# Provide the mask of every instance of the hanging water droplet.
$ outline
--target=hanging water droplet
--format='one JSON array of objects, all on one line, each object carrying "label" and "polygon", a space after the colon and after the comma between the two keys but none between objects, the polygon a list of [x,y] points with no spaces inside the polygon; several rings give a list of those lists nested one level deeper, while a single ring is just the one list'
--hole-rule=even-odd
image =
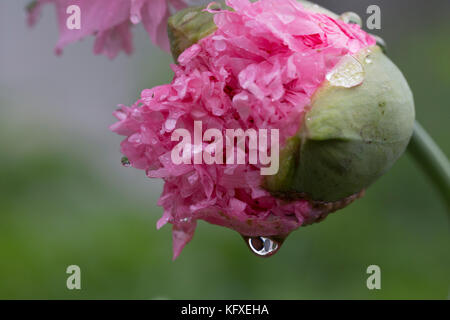
[{"label": "hanging water droplet", "polygon": [[131,163],[128,158],[124,156],[124,157],[121,158],[121,162],[122,166],[127,167],[131,167]]},{"label": "hanging water droplet", "polygon": [[332,86],[350,88],[357,86],[363,83],[365,74],[364,69],[362,65],[357,59],[350,55],[345,55],[339,62],[334,69],[329,72],[326,76],[326,78]]},{"label": "hanging water droplet", "polygon": [[358,14],[354,12],[346,12],[342,14],[341,14],[339,18],[346,23],[353,24],[358,24],[361,28],[362,26],[362,20]]},{"label": "hanging water droplet", "polygon": [[253,237],[243,236],[246,243],[252,252],[258,256],[263,257],[267,257],[271,256],[276,253],[279,249],[284,239],[276,237],[267,237],[261,236]]},{"label": "hanging water droplet", "polygon": [[387,47],[386,43],[383,38],[380,38],[382,37],[376,35],[372,35],[376,40],[377,45],[382,49],[383,53],[386,53],[387,51]]}]

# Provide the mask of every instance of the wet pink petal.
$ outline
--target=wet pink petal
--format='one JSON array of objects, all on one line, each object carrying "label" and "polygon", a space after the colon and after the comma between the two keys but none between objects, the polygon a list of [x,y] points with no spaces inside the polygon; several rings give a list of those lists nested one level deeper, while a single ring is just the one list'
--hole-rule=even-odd
[{"label": "wet pink petal", "polygon": [[158,44],[162,49],[168,52],[170,51],[168,38],[167,33],[167,21],[169,14],[168,5],[166,0],[153,0],[146,2],[142,9],[142,22],[150,37],[153,42]]},{"label": "wet pink petal", "polygon": [[[169,17],[171,8],[181,9],[186,6],[184,0],[37,0],[34,6],[29,10],[27,21],[31,27],[37,22],[44,4],[51,3],[55,5],[59,29],[59,38],[55,48],[56,54],[61,54],[64,47],[71,43],[78,41],[87,36],[92,35],[96,36],[94,50],[95,54],[103,54],[111,58],[115,57],[121,50],[130,55],[133,49],[131,31],[134,24],[142,23],[147,31],[151,40],[163,49],[169,51],[168,40],[166,29],[167,19]],[[69,30],[65,24],[69,15],[65,12],[70,5],[76,5],[80,7],[81,15],[81,29]]]},{"label": "wet pink petal", "polygon": [[195,222],[192,223],[188,222],[181,222],[183,223],[174,224],[172,232],[173,246],[173,260],[175,260],[179,255],[184,247],[192,238],[194,234],[196,226]]},{"label": "wet pink petal", "polygon": [[127,54],[131,54],[133,50],[132,40],[132,36],[129,24],[127,20],[121,24],[113,28],[98,33],[94,46],[94,54],[103,54],[112,59],[116,57],[118,53],[122,50]]}]

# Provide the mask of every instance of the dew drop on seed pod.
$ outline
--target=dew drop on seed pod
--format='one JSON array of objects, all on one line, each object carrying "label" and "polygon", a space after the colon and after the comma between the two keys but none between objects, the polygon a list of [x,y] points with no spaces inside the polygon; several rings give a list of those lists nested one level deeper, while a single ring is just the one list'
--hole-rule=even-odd
[{"label": "dew drop on seed pod", "polygon": [[244,240],[251,251],[258,256],[263,257],[268,257],[274,255],[279,249],[284,239],[283,238],[267,237],[261,236],[253,237],[243,236]]},{"label": "dew drop on seed pod", "polygon": [[332,86],[350,88],[357,86],[363,83],[365,75],[364,69],[361,63],[357,59],[350,55],[345,55],[339,62],[334,69],[329,72],[326,76],[326,78]]},{"label": "dew drop on seed pod", "polygon": [[124,156],[124,157],[121,158],[121,162],[122,166],[127,167],[131,167],[131,164],[128,158]]},{"label": "dew drop on seed pod", "polygon": [[216,11],[218,12],[222,10],[222,7],[220,3],[214,2],[210,2],[212,3],[209,3],[206,9],[206,11],[212,12]]},{"label": "dew drop on seed pod", "polygon": [[361,28],[362,24],[362,20],[359,15],[353,12],[346,12],[342,14],[341,14],[339,18],[346,23],[353,24],[358,24]]},{"label": "dew drop on seed pod", "polygon": [[372,35],[375,39],[378,46],[382,49],[383,53],[386,53],[387,51],[387,47],[386,43],[383,38],[380,38],[382,37],[376,35]]}]

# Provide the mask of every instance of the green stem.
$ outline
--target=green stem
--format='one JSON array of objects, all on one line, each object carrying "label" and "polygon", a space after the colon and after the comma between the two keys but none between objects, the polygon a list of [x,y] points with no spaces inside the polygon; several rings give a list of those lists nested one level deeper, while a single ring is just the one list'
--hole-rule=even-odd
[{"label": "green stem", "polygon": [[439,191],[445,202],[450,214],[450,163],[446,156],[441,150],[420,124],[416,122],[412,139],[408,147],[409,151],[417,162],[422,168]]}]

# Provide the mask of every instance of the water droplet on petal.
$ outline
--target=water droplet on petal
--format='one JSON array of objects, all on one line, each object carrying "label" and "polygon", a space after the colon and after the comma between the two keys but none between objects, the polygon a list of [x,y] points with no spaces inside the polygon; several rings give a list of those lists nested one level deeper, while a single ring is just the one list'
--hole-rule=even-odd
[{"label": "water droplet on petal", "polygon": [[243,236],[246,243],[252,252],[258,256],[263,257],[268,257],[274,255],[279,249],[285,238],[279,237],[269,237],[259,236],[253,237]]},{"label": "water droplet on petal", "polygon": [[214,42],[215,49],[218,51],[224,51],[227,47],[227,45],[225,41],[221,40],[218,40]]},{"label": "water droplet on petal", "polygon": [[177,119],[173,119],[169,118],[170,119],[167,119],[165,123],[165,127],[167,131],[173,131],[175,128],[177,121]]},{"label": "water droplet on petal", "polygon": [[131,164],[128,158],[124,156],[124,157],[121,158],[121,162],[122,166],[127,167],[131,167]]},{"label": "water droplet on petal", "polygon": [[342,14],[341,14],[339,18],[346,23],[353,24],[358,24],[361,28],[362,24],[362,20],[358,14],[354,12],[346,12]]},{"label": "water droplet on petal", "polygon": [[370,55],[368,55],[365,59],[366,64],[371,64],[373,61]]},{"label": "water droplet on petal", "polygon": [[326,78],[332,86],[350,88],[357,86],[363,83],[364,79],[365,73],[364,69],[362,65],[357,59],[350,55],[345,55],[339,62],[334,69],[329,72],[326,76]]},{"label": "water droplet on petal", "polygon": [[130,20],[133,24],[137,24],[140,23],[141,19],[141,17],[137,14],[132,14],[130,18]]},{"label": "water droplet on petal", "polygon": [[284,24],[288,24],[294,21],[296,17],[290,14],[286,14],[280,13],[276,15],[281,21]]}]

